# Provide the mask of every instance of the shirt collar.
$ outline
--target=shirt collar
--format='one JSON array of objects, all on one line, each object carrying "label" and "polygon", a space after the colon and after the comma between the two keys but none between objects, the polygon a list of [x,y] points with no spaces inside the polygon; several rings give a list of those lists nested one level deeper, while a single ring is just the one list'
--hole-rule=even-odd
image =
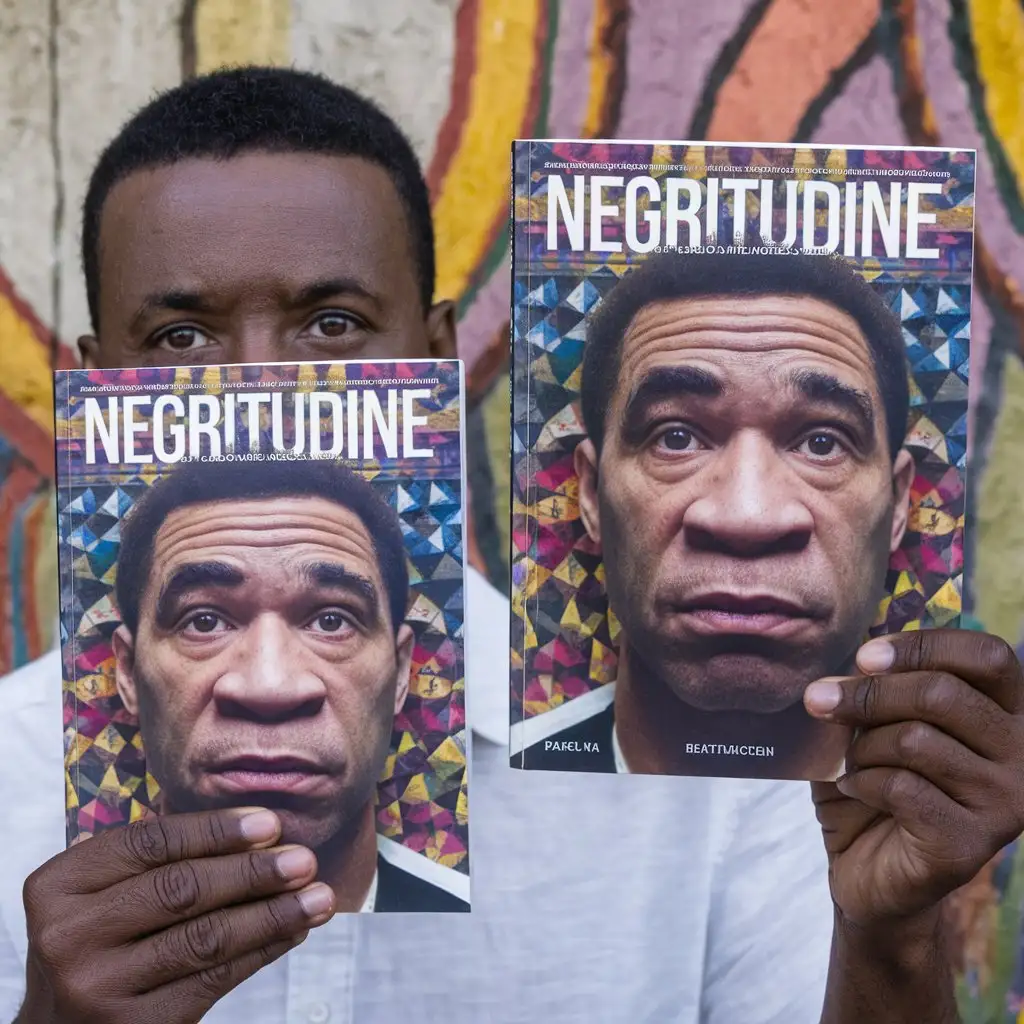
[{"label": "shirt collar", "polygon": [[373,913],[375,909],[379,879],[379,870],[375,869],[373,877],[368,891],[359,912],[362,913]]},{"label": "shirt collar", "polygon": [[623,774],[631,774],[630,770],[625,760],[618,738],[617,726],[613,723],[612,734],[612,746],[616,773]]}]

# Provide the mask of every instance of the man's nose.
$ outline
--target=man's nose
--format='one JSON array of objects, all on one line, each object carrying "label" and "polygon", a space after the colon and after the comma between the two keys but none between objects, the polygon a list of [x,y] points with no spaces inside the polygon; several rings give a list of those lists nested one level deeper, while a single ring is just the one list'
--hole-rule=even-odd
[{"label": "man's nose", "polygon": [[809,542],[813,529],[813,516],[801,496],[800,483],[786,462],[785,456],[770,439],[750,433],[736,436],[715,454],[713,461],[707,466],[700,482],[701,495],[687,507],[683,520],[687,542],[696,548],[721,550],[742,557],[753,557],[784,551],[800,550]]},{"label": "man's nose", "polygon": [[262,364],[286,360],[285,345],[282,339],[270,325],[247,325],[244,329],[239,331],[233,338],[229,347],[232,362],[246,364]]},{"label": "man's nose", "polygon": [[312,717],[320,712],[326,697],[326,688],[319,675],[308,667],[302,644],[294,628],[278,616],[262,615],[247,626],[240,643],[233,644],[236,664],[216,682],[213,695],[221,713],[227,716],[272,722],[300,717]]}]

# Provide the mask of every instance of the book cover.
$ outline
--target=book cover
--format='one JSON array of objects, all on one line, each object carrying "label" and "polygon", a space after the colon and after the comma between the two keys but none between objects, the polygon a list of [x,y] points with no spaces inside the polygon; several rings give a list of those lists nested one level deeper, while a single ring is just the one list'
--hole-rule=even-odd
[{"label": "book cover", "polygon": [[268,806],[281,816],[284,840],[316,849],[322,881],[360,855],[377,873],[359,910],[469,910],[467,751],[464,675],[463,366],[454,361],[348,362],[60,371],[55,374],[56,452],[68,844],[150,815],[238,806]]},{"label": "book cover", "polygon": [[801,703],[805,685],[823,676],[851,674],[856,648],[872,635],[959,624],[962,594],[975,153],[961,150],[848,148],[835,146],[533,140],[513,145],[511,765],[523,769],[833,780],[842,770],[849,733],[811,719]]}]

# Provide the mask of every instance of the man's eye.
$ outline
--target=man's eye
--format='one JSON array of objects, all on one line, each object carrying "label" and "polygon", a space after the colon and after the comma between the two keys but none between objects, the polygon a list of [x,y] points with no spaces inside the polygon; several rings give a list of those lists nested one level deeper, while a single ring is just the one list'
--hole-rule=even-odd
[{"label": "man's eye", "polygon": [[213,344],[213,340],[196,327],[182,325],[168,329],[157,336],[156,341],[156,347],[176,353],[187,353],[197,351]]},{"label": "man's eye", "polygon": [[842,452],[842,445],[840,441],[834,434],[823,431],[819,431],[810,435],[802,441],[797,450],[814,459],[828,459]]},{"label": "man's eye", "polygon": [[314,632],[325,634],[338,634],[350,627],[350,623],[346,615],[339,610],[331,609],[320,613],[310,622],[310,629]]},{"label": "man's eye", "polygon": [[353,315],[336,311],[319,315],[312,321],[307,329],[310,336],[320,339],[331,339],[341,337],[353,330],[357,330],[365,327],[362,321]]},{"label": "man's eye", "polygon": [[194,614],[185,621],[183,631],[187,635],[208,635],[225,632],[229,627],[225,620],[219,614],[205,611]]},{"label": "man's eye", "polygon": [[666,450],[674,452],[694,451],[701,450],[703,446],[692,431],[686,428],[677,426],[669,428],[661,433],[657,439],[658,446]]}]

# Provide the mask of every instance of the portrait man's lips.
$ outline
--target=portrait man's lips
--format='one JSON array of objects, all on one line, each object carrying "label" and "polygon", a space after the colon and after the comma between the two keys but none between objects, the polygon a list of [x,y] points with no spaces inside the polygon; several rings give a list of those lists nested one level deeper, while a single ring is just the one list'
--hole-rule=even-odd
[{"label": "portrait man's lips", "polygon": [[290,755],[259,755],[242,755],[218,762],[207,770],[214,780],[217,787],[229,792],[272,792],[309,793],[328,784],[330,773],[328,768],[302,757]]},{"label": "portrait man's lips", "polygon": [[746,594],[718,591],[691,596],[671,604],[669,613],[682,617],[691,632],[706,635],[767,635],[781,638],[805,629],[810,623],[822,617],[817,611],[791,599],[769,594]]}]

